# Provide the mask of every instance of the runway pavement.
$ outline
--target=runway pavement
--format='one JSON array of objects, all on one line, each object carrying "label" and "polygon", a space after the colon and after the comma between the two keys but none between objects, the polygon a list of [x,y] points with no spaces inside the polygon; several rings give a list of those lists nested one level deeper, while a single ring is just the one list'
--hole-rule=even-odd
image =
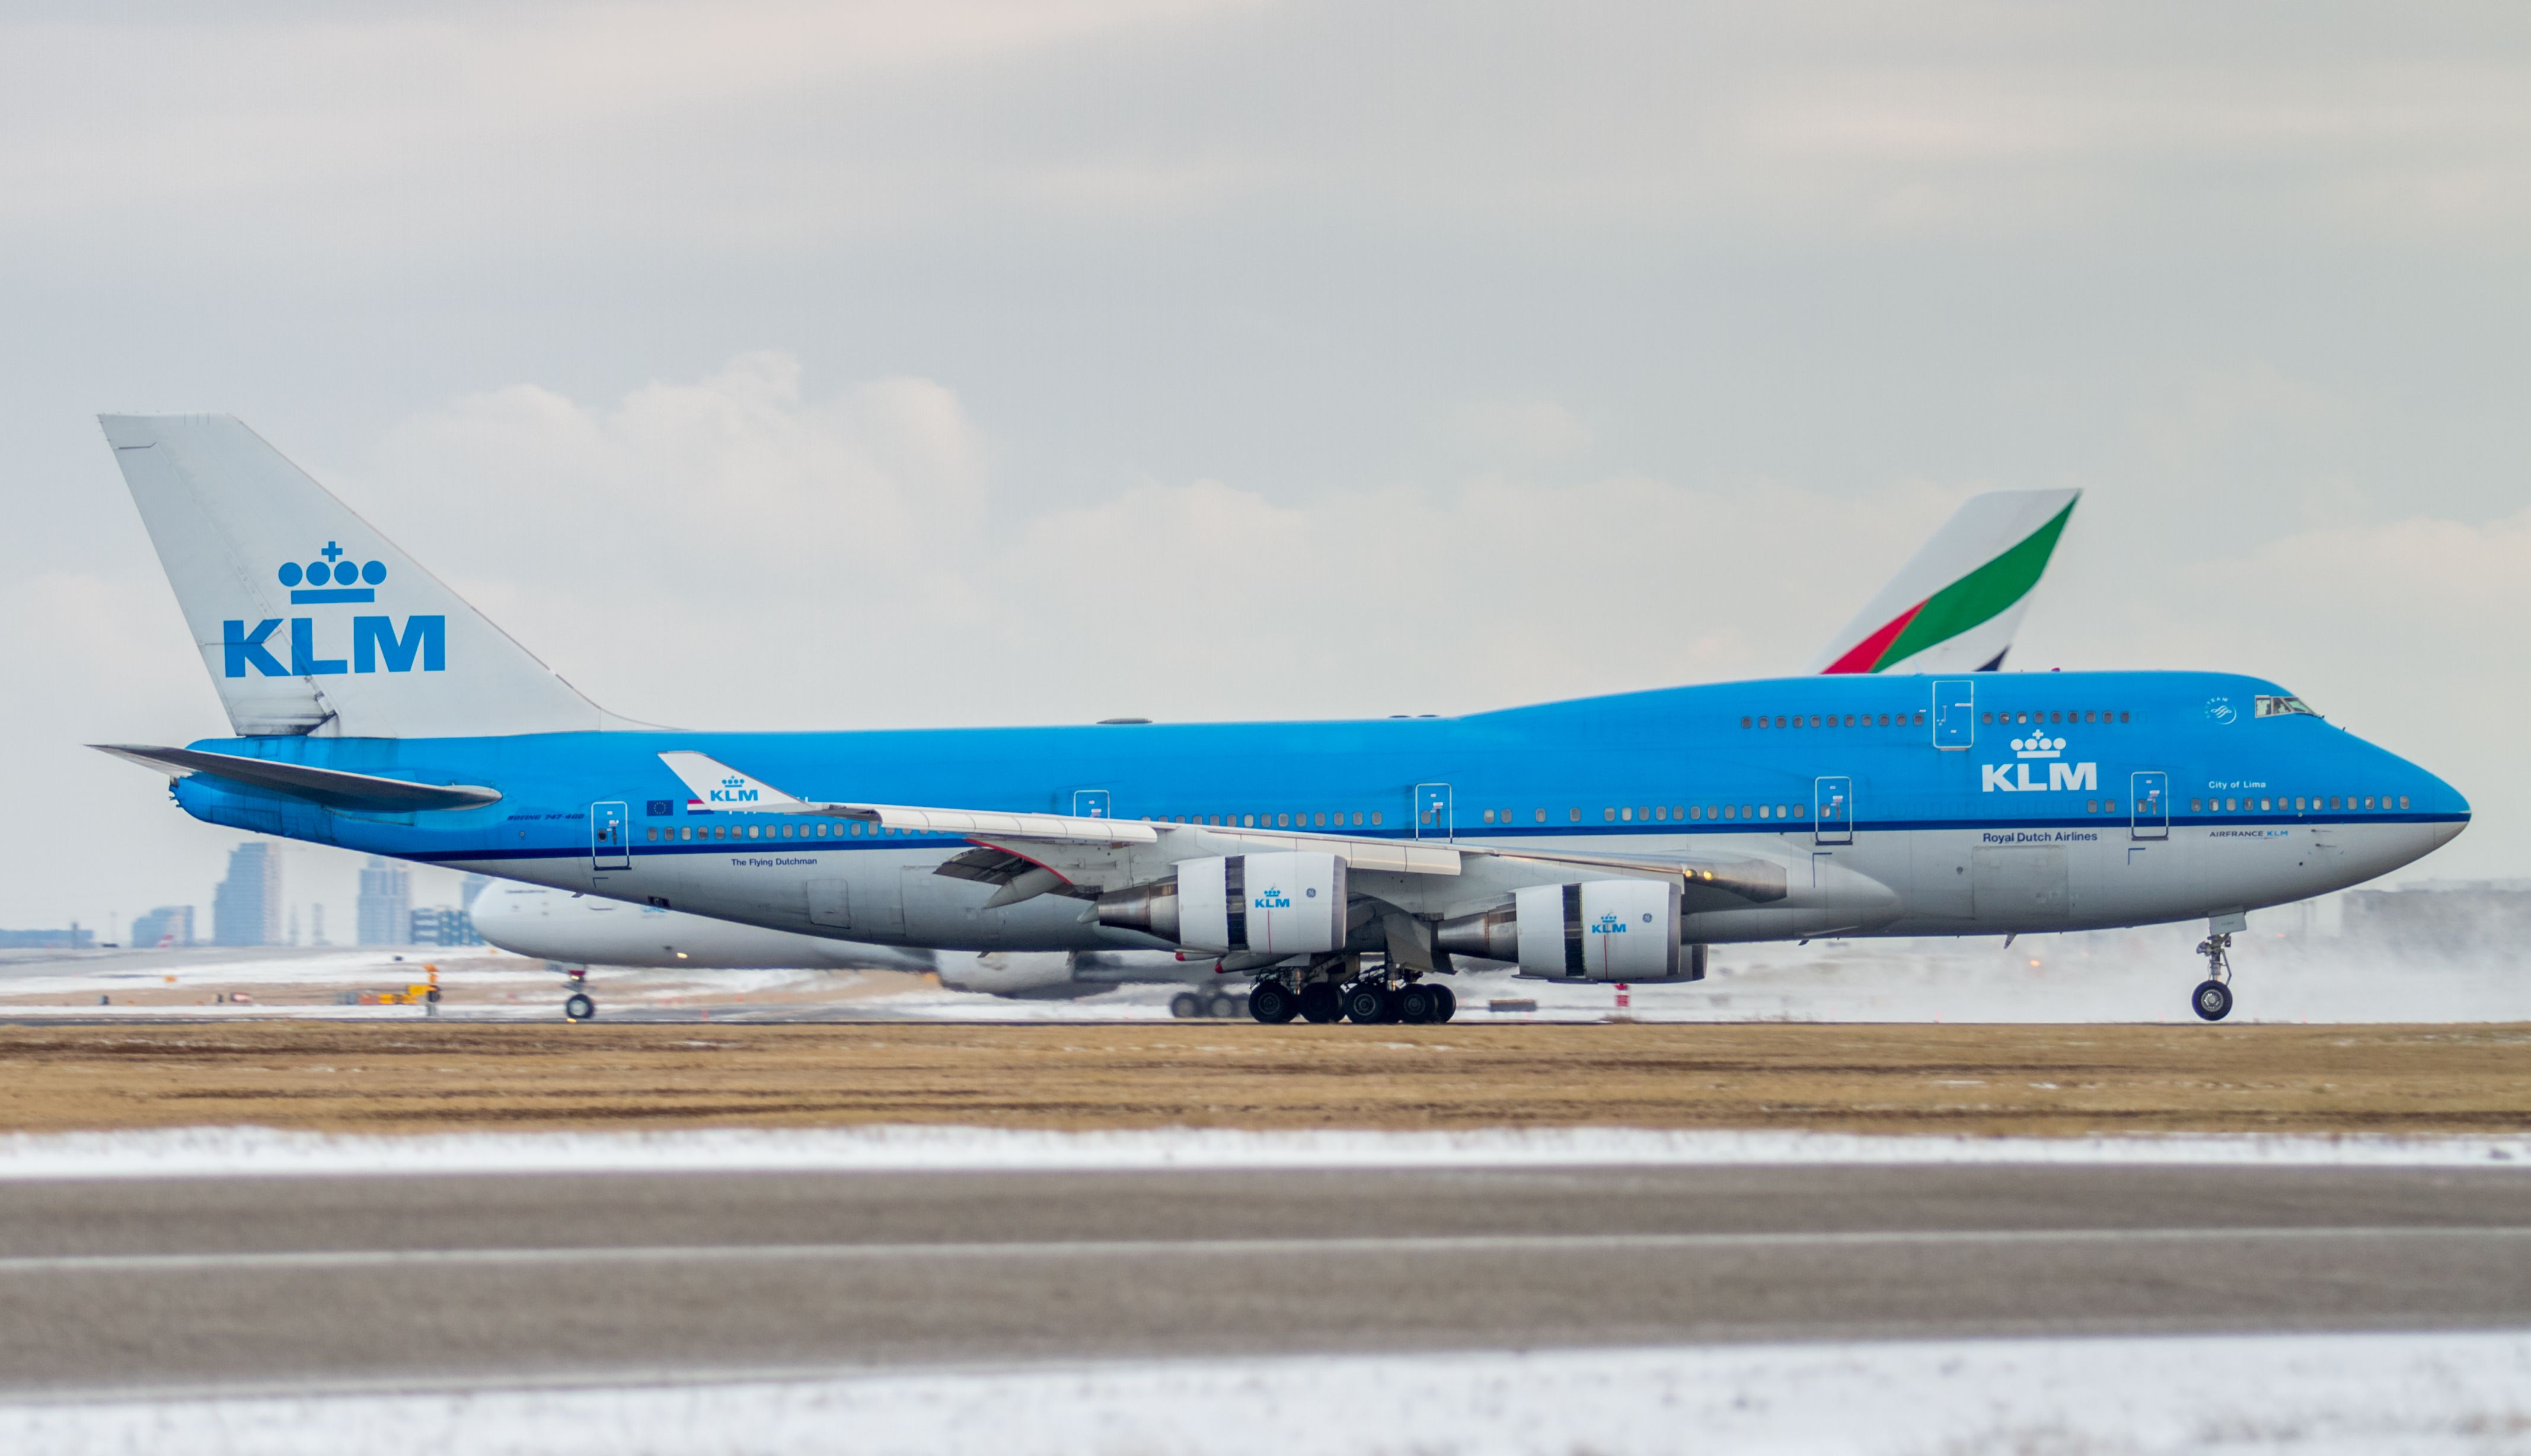
[{"label": "runway pavement", "polygon": [[619,1379],[1120,1357],[1610,1346],[1688,1342],[2184,1331],[2451,1329],[2531,1324],[2531,1171],[2232,1167],[1813,1166],[1187,1172],[513,1176],[21,1181],[0,1184],[0,1393],[282,1389]]}]

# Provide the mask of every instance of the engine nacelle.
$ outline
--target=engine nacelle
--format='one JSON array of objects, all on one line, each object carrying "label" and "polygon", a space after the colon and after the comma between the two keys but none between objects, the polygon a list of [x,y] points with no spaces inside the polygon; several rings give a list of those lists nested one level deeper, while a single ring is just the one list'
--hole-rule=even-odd
[{"label": "engine nacelle", "polygon": [[1527,887],[1515,892],[1513,907],[1443,923],[1436,936],[1435,946],[1451,953],[1518,963],[1522,976],[1565,980],[1648,982],[1702,979],[1704,947],[1696,946],[1690,964],[1682,966],[1680,887],[1677,881],[1629,878]]},{"label": "engine nacelle", "polygon": [[1332,854],[1279,852],[1183,861],[1177,865],[1175,883],[1144,886],[1099,897],[1097,914],[1100,924],[1144,930],[1193,949],[1215,952],[1256,952],[1298,955],[1339,951],[1346,940],[1346,863]]}]

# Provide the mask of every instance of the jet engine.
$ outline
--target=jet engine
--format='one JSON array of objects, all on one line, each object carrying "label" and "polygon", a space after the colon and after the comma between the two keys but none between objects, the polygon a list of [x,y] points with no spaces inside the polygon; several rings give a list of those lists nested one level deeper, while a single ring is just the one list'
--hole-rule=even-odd
[{"label": "jet engine", "polygon": [[1435,947],[1451,954],[1517,963],[1523,977],[1647,983],[1703,979],[1706,947],[1694,946],[1682,957],[1680,888],[1677,881],[1629,878],[1536,886],[1516,890],[1511,906],[1444,922],[1436,932]]},{"label": "jet engine", "polygon": [[1183,861],[1176,866],[1175,883],[1144,886],[1104,895],[1097,903],[1097,921],[1103,925],[1140,929],[1194,949],[1216,952],[1238,951],[1297,955],[1341,950],[1346,937],[1346,865],[1336,856],[1324,853],[1279,852]]}]

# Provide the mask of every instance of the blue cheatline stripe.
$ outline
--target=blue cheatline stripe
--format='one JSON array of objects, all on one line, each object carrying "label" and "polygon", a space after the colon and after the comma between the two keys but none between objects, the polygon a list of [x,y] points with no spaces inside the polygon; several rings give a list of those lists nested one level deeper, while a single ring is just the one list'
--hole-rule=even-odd
[{"label": "blue cheatline stripe", "polygon": [[[1474,848],[1502,839],[1643,837],[1694,835],[1772,835],[1791,840],[1807,839],[1814,832],[1815,820],[1739,820],[1529,826],[1487,826],[1454,839],[1432,839],[1435,845],[1462,844]],[[954,848],[975,843],[960,834],[916,837],[846,839],[635,842],[625,847],[636,857],[742,852],[837,853]],[[1990,831],[2090,828],[2107,834],[2133,827],[2127,818],[2103,815],[1948,820],[1931,819],[1856,820],[1851,827],[1855,834],[1918,831]],[[2468,822],[2468,814],[2415,812],[2352,816],[2173,816],[2166,826],[2173,831],[2222,827],[2291,828]],[[393,856],[418,862],[541,860],[593,858],[588,845],[573,843],[404,853]],[[1373,831],[1345,837],[1413,842],[1401,831]]]}]

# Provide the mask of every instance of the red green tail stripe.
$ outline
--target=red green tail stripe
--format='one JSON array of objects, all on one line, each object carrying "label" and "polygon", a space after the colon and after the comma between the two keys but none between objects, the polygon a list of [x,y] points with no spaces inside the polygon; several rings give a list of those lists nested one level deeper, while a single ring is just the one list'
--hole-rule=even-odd
[{"label": "red green tail stripe", "polygon": [[[1946,587],[1880,630],[1830,667],[1828,671],[1880,671],[1994,618],[2023,598],[2038,583],[2074,507],[2070,504],[2038,531],[1979,568]],[[1848,667],[1860,656],[1865,665]],[[1864,653],[1878,645],[1879,650],[1865,658]]]},{"label": "red green tail stripe", "polygon": [[1928,604],[1921,601],[1876,631],[1823,670],[1828,674],[1868,673],[1875,670],[1884,650]]}]

